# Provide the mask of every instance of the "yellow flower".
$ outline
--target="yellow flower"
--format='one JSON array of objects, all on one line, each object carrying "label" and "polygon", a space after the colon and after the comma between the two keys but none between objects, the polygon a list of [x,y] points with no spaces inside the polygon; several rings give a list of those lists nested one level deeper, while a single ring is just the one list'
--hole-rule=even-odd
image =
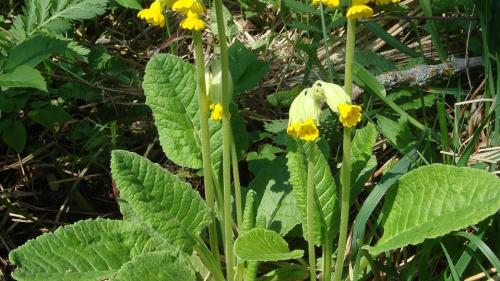
[{"label": "yellow flower", "polygon": [[348,9],[347,14],[346,16],[350,19],[358,19],[367,18],[373,15],[373,9],[366,5],[362,4],[360,5],[356,5],[352,6]]},{"label": "yellow flower", "polygon": [[176,0],[160,0],[163,1],[164,4],[166,8],[171,9],[173,5]]},{"label": "yellow flower", "polygon": [[317,7],[321,3],[326,6],[334,8],[339,6],[340,4],[340,0],[312,0],[312,5],[316,5]]},{"label": "yellow flower", "polygon": [[144,9],[140,11],[137,15],[140,19],[144,20],[148,23],[152,25],[160,27],[164,27],[165,25],[165,17],[164,17],[162,4],[160,0],[157,0],[151,4],[150,8]]},{"label": "yellow flower", "polygon": [[178,0],[173,4],[172,9],[173,11],[182,13],[186,15],[188,15],[190,11],[191,12],[199,15],[204,13],[205,9],[203,5],[197,0]]},{"label": "yellow flower", "polygon": [[322,92],[321,94],[327,104],[333,112],[338,113],[338,108],[339,104],[350,103],[351,101],[350,97],[347,95],[342,87],[336,84],[324,82],[322,81],[318,81],[314,83],[313,89],[316,88],[321,90]]},{"label": "yellow flower", "polygon": [[199,14],[189,11],[184,19],[181,21],[180,26],[185,29],[199,31],[205,28],[205,23],[201,19],[199,15]]},{"label": "yellow flower", "polygon": [[360,5],[364,5],[370,2],[371,1],[375,1],[373,0],[352,0],[351,5],[352,6]]},{"label": "yellow flower", "polygon": [[315,141],[319,136],[319,131],[317,127],[316,123],[312,118],[308,118],[299,125],[298,124],[297,132],[297,136],[302,139],[306,141]]},{"label": "yellow flower", "polygon": [[376,5],[386,5],[392,3],[398,3],[401,1],[399,0],[373,0],[371,1],[376,3]]},{"label": "yellow flower", "polygon": [[339,117],[340,120],[344,127],[350,128],[354,126],[359,122],[361,121],[361,112],[362,110],[360,106],[344,103],[338,105]]},{"label": "yellow flower", "polygon": [[290,136],[297,137],[306,141],[315,141],[319,136],[319,131],[318,129],[319,119],[321,112],[320,103],[318,99],[317,94],[314,90],[309,88],[302,91],[294,100],[291,105],[289,115],[289,121],[287,129],[287,132]]},{"label": "yellow flower", "polygon": [[223,117],[223,108],[221,104],[219,103],[215,103],[217,104],[212,104],[211,103],[210,108],[212,111],[210,118],[211,119],[215,121],[221,121]]}]

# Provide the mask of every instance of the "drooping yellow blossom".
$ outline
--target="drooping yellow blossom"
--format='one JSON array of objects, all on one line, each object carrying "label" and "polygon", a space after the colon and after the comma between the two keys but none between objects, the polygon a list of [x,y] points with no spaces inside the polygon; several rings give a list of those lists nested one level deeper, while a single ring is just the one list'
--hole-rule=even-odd
[{"label": "drooping yellow blossom", "polygon": [[373,14],[373,9],[366,5],[362,4],[358,5],[354,5],[349,8],[346,15],[349,19],[361,19],[371,17]]},{"label": "drooping yellow blossom", "polygon": [[172,9],[173,11],[183,13],[184,15],[188,15],[190,11],[191,12],[200,15],[204,13],[205,9],[203,5],[197,0],[178,0],[173,4]]},{"label": "drooping yellow blossom", "polygon": [[343,103],[338,105],[339,117],[340,121],[343,125],[345,127],[349,128],[354,127],[357,123],[361,121],[361,112],[362,110],[360,106],[350,104],[346,103]]},{"label": "drooping yellow blossom", "polygon": [[394,3],[395,4],[400,2],[400,0],[373,0],[371,1],[376,3],[376,5],[386,5],[392,3]]},{"label": "drooping yellow blossom", "polygon": [[370,2],[371,1],[375,1],[373,0],[352,0],[351,5],[352,6],[360,5],[364,5]]},{"label": "drooping yellow blossom", "polygon": [[340,0],[312,0],[312,5],[316,5],[317,7],[321,3],[326,6],[329,7],[334,8],[339,6],[340,4]]},{"label": "drooping yellow blossom", "polygon": [[217,104],[210,104],[210,106],[209,106],[212,111],[210,118],[211,120],[216,121],[221,121],[223,117],[223,108],[221,104],[219,103],[215,103]]},{"label": "drooping yellow blossom", "polygon": [[180,26],[185,29],[199,31],[204,29],[205,28],[205,24],[202,19],[201,19],[199,14],[189,11],[184,19],[181,21]]},{"label": "drooping yellow blossom", "polygon": [[348,96],[343,88],[336,84],[324,82],[322,81],[318,81],[314,83],[313,88],[317,88],[321,89],[324,99],[329,107],[333,112],[338,113],[338,105],[345,103],[351,103],[350,97]]},{"label": "drooping yellow blossom", "polygon": [[309,88],[302,91],[294,100],[291,105],[289,115],[289,121],[287,129],[287,133],[291,136],[299,138],[306,141],[315,141],[319,136],[319,131],[318,127],[319,123],[319,119],[321,112],[320,103],[317,94],[313,89]]},{"label": "drooping yellow blossom", "polygon": [[162,2],[160,0],[156,0],[151,4],[150,8],[144,9],[140,11],[137,15],[140,19],[144,20],[148,23],[154,26],[163,27],[165,26],[165,18],[163,12]]}]

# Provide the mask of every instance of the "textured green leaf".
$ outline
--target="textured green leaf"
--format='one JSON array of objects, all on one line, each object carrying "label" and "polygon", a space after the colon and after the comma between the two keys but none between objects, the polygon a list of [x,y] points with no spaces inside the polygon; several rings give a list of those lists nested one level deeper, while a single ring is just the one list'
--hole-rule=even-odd
[{"label": "textured green leaf", "polygon": [[248,261],[275,261],[292,259],[296,259],[303,256],[303,250],[298,250],[290,251],[287,242],[277,233],[271,230],[267,230],[262,228],[255,228],[245,233],[236,239],[234,251],[238,258]]},{"label": "textured green leaf", "polygon": [[[68,42],[40,34],[28,39],[15,47],[11,51],[5,65],[5,68],[10,70],[22,65],[34,67],[52,55],[61,53],[68,47]],[[43,48],[39,47],[43,45]]]},{"label": "textured green leaf", "polygon": [[286,160],[283,156],[261,164],[261,168],[253,181],[249,184],[249,188],[256,191],[258,204],[257,217],[262,216],[266,217],[267,228],[275,231],[284,236],[294,227],[301,222],[300,216],[294,196],[292,194],[292,187],[288,180],[290,176],[286,166]]},{"label": "textured green leaf", "polygon": [[197,279],[189,261],[181,256],[174,256],[168,252],[150,252],[136,257],[122,267],[110,281],[135,281],[139,280],[152,281],[177,281],[181,280],[186,281],[193,281]]},{"label": "textured green leaf", "polygon": [[3,74],[0,74],[0,88],[33,88],[41,90],[46,92],[47,88],[46,83],[43,77],[39,71],[31,67],[22,65],[18,67],[11,72]]},{"label": "textured green leaf", "polygon": [[101,219],[83,221],[57,229],[52,233],[46,234],[28,242],[11,252],[9,258],[13,265],[18,266],[12,275],[16,280],[37,281],[75,281],[104,280],[109,278],[114,274],[127,262],[140,255],[160,249],[154,241],[139,226],[127,222]]},{"label": "textured green leaf", "polygon": [[372,123],[368,123],[367,126],[361,129],[357,130],[352,143],[352,168],[351,172],[352,194],[351,199],[355,199],[355,198],[371,175],[377,164],[376,157],[373,155],[372,150],[376,140],[377,135],[377,131],[375,127]]},{"label": "textured green leaf", "polygon": [[261,82],[265,75],[269,70],[269,64],[258,59],[256,54],[255,54],[241,43],[237,41],[229,48],[229,65],[231,74],[234,84],[234,92],[237,94],[250,90],[256,86]]},{"label": "textured green leaf", "polygon": [[384,226],[384,233],[382,237],[374,247],[370,248],[370,253],[374,255],[411,244],[416,245],[429,238],[434,238],[476,223],[497,212],[500,205],[500,179],[495,176],[484,171],[470,168],[460,168],[438,164],[420,168],[408,173],[399,179],[398,183],[388,193],[383,211],[387,216]]},{"label": "textured green leaf", "polygon": [[326,237],[333,237],[338,230],[339,214],[336,186],[329,167],[328,162],[316,143],[308,143],[304,145],[300,141],[291,140],[288,144],[289,153],[287,154],[288,162],[288,167],[290,174],[290,182],[293,187],[293,193],[299,210],[301,214],[304,237],[307,237],[306,187],[307,185],[307,157],[311,157],[315,165],[314,180],[315,195],[314,218],[315,223],[314,244],[321,245]]},{"label": "textured green leaf", "polygon": [[[199,116],[198,96],[196,90],[195,71],[192,65],[175,56],[164,54],[160,54],[153,57],[147,65],[143,86],[146,97],[146,104],[152,109],[160,137],[160,143],[167,157],[178,165],[196,169],[202,167]],[[222,154],[222,136],[221,123],[210,121],[211,149],[213,165],[220,165]],[[231,118],[238,152],[245,150],[248,144],[243,121],[237,111],[232,110]]]},{"label": "textured green leaf", "polygon": [[197,192],[192,189],[190,185],[182,181],[160,166],[134,153],[116,150],[112,152],[111,168],[113,178],[120,192],[120,196],[124,199],[138,216],[148,225],[160,233],[174,245],[181,247],[185,252],[190,252],[194,243],[193,235],[198,235],[201,230],[211,222],[209,210],[205,203]]}]

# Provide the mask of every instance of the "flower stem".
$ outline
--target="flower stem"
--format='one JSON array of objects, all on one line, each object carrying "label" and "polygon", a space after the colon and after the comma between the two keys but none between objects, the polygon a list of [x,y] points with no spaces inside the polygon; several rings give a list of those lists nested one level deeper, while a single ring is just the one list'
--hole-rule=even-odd
[{"label": "flower stem", "polygon": [[195,239],[197,243],[194,247],[195,250],[204,264],[210,271],[215,281],[225,281],[223,274],[221,270],[220,264],[218,260],[216,260],[207,248],[204,242],[200,237],[196,236]]},{"label": "flower stem", "polygon": [[212,176],[211,172],[212,168],[210,148],[210,140],[208,118],[208,98],[206,92],[204,56],[201,34],[199,31],[193,31],[193,35],[195,50],[195,60],[197,72],[198,91],[200,112],[199,110],[201,136],[204,183],[206,202],[212,213],[212,223],[208,226],[210,245],[211,250],[216,262],[220,261],[219,249],[216,226],[214,189]]},{"label": "flower stem", "polygon": [[316,264],[314,238],[314,218],[313,216],[314,208],[314,163],[312,159],[308,159],[307,176],[306,196],[307,212],[307,231],[308,249],[309,263],[310,281],[316,281]]},{"label": "flower stem", "polygon": [[216,16],[219,39],[219,43],[221,58],[222,82],[222,95],[223,117],[222,121],[223,133],[223,162],[224,216],[224,232],[226,268],[226,276],[227,280],[234,280],[234,263],[232,223],[231,186],[231,158],[232,136],[229,107],[230,102],[229,83],[229,61],[228,50],[225,27],[225,21],[223,13],[223,7],[222,0],[215,0],[214,3],[216,11]]},{"label": "flower stem", "polygon": [[[340,281],[342,276],[343,265],[346,248],[348,227],[350,199],[351,179],[351,129],[349,128],[344,128],[343,139],[343,159],[341,175],[342,192],[341,197],[341,210],[340,229],[338,246],[337,259],[336,258],[334,281]],[[350,96],[352,95],[354,54],[355,48],[356,25],[356,21],[352,19],[348,19],[347,28],[346,56],[345,65],[345,91]]]},{"label": "flower stem", "polygon": [[332,255],[333,241],[330,237],[326,237],[323,246],[322,251],[323,249],[323,273],[324,277],[323,280],[331,280],[332,264]]},{"label": "flower stem", "polygon": [[232,134],[232,143],[231,152],[232,168],[234,181],[235,195],[236,214],[238,230],[242,228],[243,219],[241,190],[241,186],[240,182],[238,162],[238,158],[236,150],[236,146],[234,140],[234,134]]},{"label": "flower stem", "polygon": [[333,72],[334,70],[333,65],[331,60],[330,51],[328,44],[328,39],[326,27],[324,11],[323,3],[320,2],[320,15],[322,27],[324,44],[326,55],[326,59],[328,67],[329,81],[329,82],[333,83]]}]

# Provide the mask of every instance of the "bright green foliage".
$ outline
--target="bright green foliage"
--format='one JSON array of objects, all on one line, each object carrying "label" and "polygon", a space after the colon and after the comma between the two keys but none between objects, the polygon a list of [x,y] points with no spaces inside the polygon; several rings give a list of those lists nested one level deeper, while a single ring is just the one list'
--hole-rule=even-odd
[{"label": "bright green foliage", "polygon": [[275,261],[292,259],[296,259],[303,256],[303,250],[295,250],[290,252],[287,242],[277,233],[271,230],[267,230],[262,228],[255,228],[245,233],[236,239],[234,248],[236,256],[242,260],[251,261]]},{"label": "bright green foliage", "polygon": [[332,237],[338,229],[339,214],[339,210],[336,187],[327,161],[325,156],[320,150],[316,143],[310,143],[304,144],[299,141],[289,141],[289,151],[287,155],[288,161],[288,168],[290,172],[290,182],[293,187],[293,194],[302,217],[302,221],[304,237],[307,237],[306,187],[307,185],[307,157],[311,157],[315,165],[314,172],[315,205],[314,220],[315,224],[314,243],[319,246],[326,237]]},{"label": "bright green foliage", "polygon": [[[146,103],[153,111],[160,138],[160,143],[168,158],[179,165],[190,168],[202,168],[200,138],[199,134],[198,101],[196,98],[196,92],[195,71],[193,66],[172,55],[161,54],[152,57],[147,66],[143,86],[146,97]],[[212,123],[210,127],[210,132],[219,136],[216,147],[211,148],[221,147],[220,126],[218,123]]]},{"label": "bright green foliage", "polygon": [[384,224],[384,234],[377,244],[369,250],[371,254],[376,255],[382,252],[406,246],[410,244],[415,245],[421,243],[426,239],[438,237],[478,222],[498,211],[500,204],[500,178],[481,170],[434,164],[436,165],[425,166],[408,173],[399,179],[398,183],[388,192],[383,211],[388,217]]},{"label": "bright green foliage", "polygon": [[141,4],[135,0],[116,0],[117,3],[122,6],[128,8],[137,10],[141,10],[142,8]]},{"label": "bright green foliage", "polygon": [[269,70],[269,63],[257,59],[257,55],[247,48],[241,43],[237,41],[229,48],[230,68],[231,74],[234,84],[234,93],[241,93],[250,90],[256,86],[261,82],[265,75]]},{"label": "bright green foliage", "polygon": [[259,276],[259,281],[292,281],[307,280],[308,276],[309,276],[309,272],[304,268],[297,266],[291,266],[287,267],[282,267],[275,270],[271,271],[260,277]]},{"label": "bright green foliage", "polygon": [[295,226],[301,222],[300,217],[301,216],[297,208],[295,199],[292,194],[292,187],[288,182],[290,175],[286,166],[286,159],[283,157],[279,157],[274,160],[260,163],[260,169],[254,180],[250,183],[249,187],[257,192],[257,203],[258,201],[257,217],[264,216],[267,224],[266,228],[274,230],[284,236]]},{"label": "bright green foliage", "polygon": [[[11,51],[5,65],[5,69],[13,69],[19,66],[24,65],[33,67],[37,65],[54,54],[61,53],[67,48],[69,42],[39,34],[41,35],[36,35],[29,39],[14,47]],[[43,45],[43,49],[39,47]]]},{"label": "bright green foliage", "polygon": [[255,202],[257,195],[255,191],[251,190],[249,190],[246,195],[244,209],[242,227],[240,230],[241,233],[244,233],[254,228],[255,226],[255,220],[256,216],[255,215],[255,211],[256,207],[255,206]]},{"label": "bright green foliage", "polygon": [[192,264],[184,256],[175,256],[168,252],[150,252],[136,257],[122,267],[110,281],[135,281],[139,280],[150,281],[177,281],[181,280],[186,281],[192,281],[196,280],[195,274],[192,268]]},{"label": "bright green foliage", "polygon": [[101,280],[108,279],[112,276],[126,263],[138,256],[150,252],[160,250],[148,234],[136,225],[126,222],[101,219],[81,221],[69,226],[61,227],[52,233],[41,236],[28,242],[10,253],[9,259],[18,269],[12,274],[16,280],[37,281],[76,281]]},{"label": "bright green foliage", "polygon": [[372,123],[368,123],[367,126],[361,129],[357,130],[352,142],[352,162],[351,181],[352,185],[351,194],[351,199],[355,198],[371,175],[377,164],[376,157],[372,154],[372,149],[375,144],[377,135],[377,131],[375,127]]},{"label": "bright green foliage", "polygon": [[192,189],[190,185],[182,181],[160,166],[134,153],[114,150],[112,154],[111,168],[113,177],[120,192],[120,196],[126,201],[137,216],[145,223],[150,226],[173,244],[180,247],[186,252],[190,252],[194,243],[193,235],[198,235],[201,230],[211,222],[209,209],[196,191]]},{"label": "bright green foliage", "polygon": [[18,67],[12,71],[4,74],[0,74],[0,88],[33,88],[41,90],[47,92],[47,86],[45,81],[43,77],[39,71],[29,66],[22,65]]},{"label": "bright green foliage", "polygon": [[[147,66],[143,86],[146,97],[146,103],[153,111],[160,138],[160,143],[168,158],[180,166],[191,168],[202,168],[199,116],[199,105],[196,90],[195,69],[192,65],[173,55],[160,54],[152,57]],[[222,136],[221,123],[210,121],[211,149],[213,165],[220,165],[222,154]],[[232,123],[235,134],[235,141],[238,151],[244,150],[247,145],[246,132],[242,119],[238,112],[231,111]]]}]

